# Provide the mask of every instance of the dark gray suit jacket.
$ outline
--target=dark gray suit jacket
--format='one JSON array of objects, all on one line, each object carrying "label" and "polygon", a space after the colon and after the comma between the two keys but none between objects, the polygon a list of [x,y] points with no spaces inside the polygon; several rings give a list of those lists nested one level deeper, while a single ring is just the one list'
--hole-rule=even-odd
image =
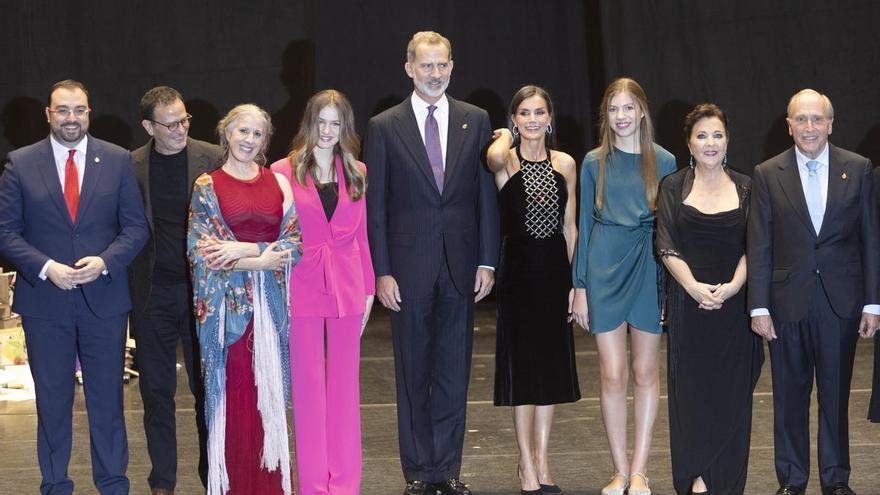
[{"label": "dark gray suit jacket", "polygon": [[[137,323],[145,308],[152,288],[152,277],[156,254],[156,245],[153,235],[154,229],[149,180],[149,156],[154,143],[152,139],[145,145],[131,152],[134,171],[144,202],[144,207],[150,230],[150,239],[129,267],[129,284],[132,301],[131,321],[133,330],[137,332]],[[187,155],[188,177],[190,189],[196,178],[203,173],[211,172],[221,164],[223,152],[219,146],[191,138],[187,138]]]},{"label": "dark gray suit jacket", "polygon": [[759,165],[754,169],[748,235],[748,309],[767,308],[775,319],[782,322],[795,322],[802,319],[810,306],[816,283],[822,283],[833,311],[839,318],[858,318],[865,304],[880,304],[880,229],[877,210],[873,199],[872,164],[867,158],[829,144],[829,172],[826,208],[820,233],[816,233],[811,221],[798,172],[794,147]]},{"label": "dark gray suit jacket", "polygon": [[373,262],[376,276],[393,275],[403,294],[424,295],[430,291],[437,277],[444,252],[456,290],[462,294],[472,294],[477,265],[497,266],[499,235],[496,193],[493,177],[483,164],[485,150],[493,134],[486,111],[447,96],[449,103],[449,118],[444,188],[442,195],[438,190],[409,97],[399,104],[374,117],[369,121],[365,146],[365,162],[369,172],[369,184],[367,192],[368,230]]}]

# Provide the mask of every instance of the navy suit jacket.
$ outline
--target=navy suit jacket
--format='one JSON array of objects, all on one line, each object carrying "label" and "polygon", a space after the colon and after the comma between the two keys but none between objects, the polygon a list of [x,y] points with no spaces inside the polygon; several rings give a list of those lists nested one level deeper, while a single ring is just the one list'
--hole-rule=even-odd
[{"label": "navy suit jacket", "polygon": [[839,318],[858,318],[865,304],[880,304],[880,229],[876,207],[873,199],[872,164],[867,158],[829,144],[829,171],[826,207],[820,232],[816,233],[811,221],[799,175],[794,147],[755,167],[753,176],[748,235],[748,303],[750,309],[768,308],[773,317],[783,322],[797,322],[806,315],[817,283],[822,283],[833,311]]},{"label": "navy suit jacket", "polygon": [[438,275],[444,251],[454,285],[460,294],[472,294],[477,265],[497,266],[499,236],[496,191],[493,178],[483,164],[484,153],[492,135],[488,113],[477,107],[447,96],[449,103],[449,117],[444,187],[442,195],[437,187],[409,97],[399,104],[374,117],[369,121],[365,145],[365,162],[370,172],[367,193],[368,231],[370,247],[376,276],[393,275],[403,294],[425,295],[430,292]]},{"label": "navy suit jacket", "polygon": [[64,198],[49,137],[8,154],[5,172],[0,179],[0,252],[18,271],[13,309],[20,314],[33,317],[56,317],[70,314],[73,299],[49,280],[40,280],[39,273],[49,259],[70,266],[84,256],[101,256],[108,273],[81,287],[89,308],[97,316],[103,318],[127,312],[131,308],[127,278],[127,267],[146,242],[149,234],[141,197],[133,171],[129,152],[115,145],[89,136],[77,218],[74,223],[70,218]]}]

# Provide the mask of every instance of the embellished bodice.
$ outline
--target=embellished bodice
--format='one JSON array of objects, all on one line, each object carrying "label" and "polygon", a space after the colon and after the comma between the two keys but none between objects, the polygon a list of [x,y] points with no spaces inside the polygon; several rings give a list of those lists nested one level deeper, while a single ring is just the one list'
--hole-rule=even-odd
[{"label": "embellished bodice", "polygon": [[516,153],[520,163],[520,170],[510,177],[499,193],[499,201],[501,216],[501,232],[504,237],[527,237],[533,239],[546,239],[562,232],[565,208],[567,200],[567,191],[564,177],[554,169],[551,163],[549,149],[545,159],[541,161],[531,161],[524,159],[517,147]]}]

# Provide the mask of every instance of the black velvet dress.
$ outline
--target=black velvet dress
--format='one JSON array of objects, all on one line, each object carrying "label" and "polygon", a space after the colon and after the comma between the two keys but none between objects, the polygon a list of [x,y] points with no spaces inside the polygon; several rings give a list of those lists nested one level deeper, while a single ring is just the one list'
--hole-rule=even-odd
[{"label": "black velvet dress", "polygon": [[541,162],[525,161],[517,151],[522,170],[511,176],[498,195],[501,224],[502,244],[496,284],[497,316],[496,364],[494,402],[496,406],[545,405],[578,401],[580,396],[576,369],[572,328],[568,320],[568,297],[571,286],[571,270],[562,229],[567,195],[565,178],[553,169],[549,158]]},{"label": "black velvet dress", "polygon": [[[744,286],[717,310],[705,310],[669,275],[664,285],[669,327],[668,346],[668,381],[670,440],[673,482],[676,492],[681,495],[688,494],[693,480],[701,476],[713,495],[743,495],[747,476],[752,414],[752,396],[763,362],[763,343],[749,328]],[[737,209],[708,215],[682,202],[692,188],[693,170],[684,169],[668,177],[661,186],[655,247],[660,256],[677,256],[687,263],[696,281],[712,284],[730,281],[745,250],[745,240],[749,186],[748,178],[732,171],[728,172],[736,184],[740,202]]]}]

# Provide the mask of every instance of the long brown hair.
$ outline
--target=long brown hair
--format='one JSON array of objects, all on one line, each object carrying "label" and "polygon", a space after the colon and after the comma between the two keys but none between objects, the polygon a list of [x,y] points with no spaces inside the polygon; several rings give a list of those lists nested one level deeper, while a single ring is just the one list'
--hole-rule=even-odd
[{"label": "long brown hair", "polygon": [[360,151],[360,140],[355,130],[354,115],[350,102],[340,91],[329,89],[318,92],[309,99],[305,108],[298,132],[293,138],[289,157],[291,164],[292,174],[300,185],[305,185],[307,175],[311,175],[314,181],[318,181],[317,163],[314,157],[313,150],[317,145],[319,137],[318,125],[319,115],[323,108],[330,106],[337,110],[340,120],[339,139],[333,150],[334,154],[342,157],[344,179],[349,196],[353,200],[358,200],[363,197],[366,187],[366,176],[357,163],[357,157]]},{"label": "long brown hair", "polygon": [[657,174],[656,156],[653,144],[654,132],[645,92],[637,82],[629,78],[619,78],[610,84],[604,94],[600,108],[599,128],[601,137],[601,142],[598,149],[599,157],[598,174],[595,198],[595,207],[600,210],[604,203],[604,192],[605,170],[607,158],[612,152],[615,136],[608,118],[608,108],[613,97],[620,93],[625,93],[631,95],[640,109],[642,117],[639,123],[639,140],[643,178],[647,203],[650,210],[655,210],[658,191],[659,180]]}]

